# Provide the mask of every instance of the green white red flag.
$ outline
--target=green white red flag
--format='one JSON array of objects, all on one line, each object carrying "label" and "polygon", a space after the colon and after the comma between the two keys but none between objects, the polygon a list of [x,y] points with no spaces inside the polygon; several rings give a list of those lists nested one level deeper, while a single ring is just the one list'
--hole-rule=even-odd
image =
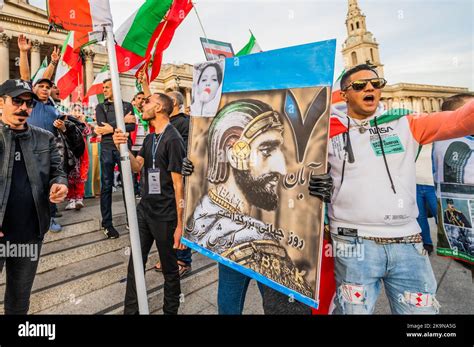
[{"label": "green white red flag", "polygon": [[43,77],[44,73],[46,70],[48,65],[48,61],[47,57],[45,57],[41,64],[39,68],[36,72],[34,76],[32,78],[32,84],[35,85],[37,81]]},{"label": "green white red flag", "polygon": [[63,45],[61,53],[61,58],[58,64],[55,79],[55,83],[60,90],[59,99],[64,99],[68,97],[80,83],[82,80],[82,72],[83,68],[82,60],[78,52],[74,51],[74,38],[75,32],[70,31]]},{"label": "green white red flag", "polygon": [[173,0],[147,0],[142,6],[125,21],[115,33],[117,61],[119,72],[124,72],[135,69],[134,73],[138,67],[143,65],[147,57],[147,53],[151,51],[151,47],[155,41],[152,39],[157,37],[160,23],[172,5]]},{"label": "green white red flag", "polygon": [[256,39],[252,32],[248,43],[235,55],[238,56],[242,56],[250,54],[262,52],[262,50],[256,40]]},{"label": "green white red flag", "polygon": [[153,45],[149,45],[147,52],[146,71],[147,77],[149,81],[153,81],[158,76],[161,69],[162,57],[163,53],[169,46],[176,30],[186,17],[193,7],[193,4],[191,0],[174,0],[168,13],[163,21],[159,25],[152,38]]},{"label": "green white red flag", "polygon": [[332,94],[331,103],[333,105],[339,104],[344,102],[341,95],[341,79],[344,74],[346,70],[344,69],[334,83],[332,90]]},{"label": "green white red flag", "polygon": [[100,103],[104,102],[103,87],[103,80],[110,79],[110,75],[109,66],[105,65],[97,75],[88,91],[84,98],[84,102],[90,105],[96,105]]}]

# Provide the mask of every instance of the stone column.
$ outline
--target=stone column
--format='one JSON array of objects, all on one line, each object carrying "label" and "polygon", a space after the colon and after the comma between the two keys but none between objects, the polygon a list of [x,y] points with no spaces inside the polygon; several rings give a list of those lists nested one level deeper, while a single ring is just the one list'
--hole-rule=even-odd
[{"label": "stone column", "polygon": [[11,37],[10,37],[4,33],[0,35],[0,83],[2,83],[8,79],[9,79],[9,43],[11,39]]},{"label": "stone column", "polygon": [[393,100],[392,107],[395,108],[399,108],[401,107],[400,103],[400,99],[398,98],[394,98]]},{"label": "stone column", "polygon": [[30,73],[32,77],[35,73],[36,73],[39,68],[41,64],[40,48],[41,44],[39,40],[34,40],[33,42],[32,40],[31,57],[31,66]]},{"label": "stone column", "polygon": [[93,61],[95,54],[92,50],[88,49],[84,51],[85,63],[85,84],[86,94],[87,92],[91,86],[94,80]]},{"label": "stone column", "polygon": [[186,107],[191,105],[191,89],[189,88],[187,88],[185,89],[186,93],[186,105],[185,105]]},{"label": "stone column", "polygon": [[428,111],[427,106],[426,98],[425,97],[421,97],[420,102],[421,106],[420,108],[422,113]]},{"label": "stone column", "polygon": [[444,101],[443,102],[443,98],[438,98],[439,110],[441,111],[442,106]]},{"label": "stone column", "polygon": [[419,100],[417,97],[413,97],[412,100],[413,107],[413,111],[417,113],[421,113],[420,101]]}]

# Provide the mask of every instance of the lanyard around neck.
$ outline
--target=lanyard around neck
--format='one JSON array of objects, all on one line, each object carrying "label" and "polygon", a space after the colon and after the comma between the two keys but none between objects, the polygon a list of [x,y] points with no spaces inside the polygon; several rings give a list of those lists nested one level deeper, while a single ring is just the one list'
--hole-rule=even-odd
[{"label": "lanyard around neck", "polygon": [[153,136],[152,153],[152,161],[153,169],[157,168],[155,166],[156,154],[160,143],[162,138],[170,124],[169,122],[166,127],[165,127],[163,131],[159,136],[159,138],[156,142],[156,136],[157,138],[156,132]]}]

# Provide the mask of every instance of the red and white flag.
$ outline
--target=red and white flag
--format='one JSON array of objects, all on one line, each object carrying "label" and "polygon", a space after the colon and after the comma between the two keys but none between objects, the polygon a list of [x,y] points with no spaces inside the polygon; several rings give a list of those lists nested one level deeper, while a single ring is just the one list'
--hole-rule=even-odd
[{"label": "red and white flag", "polygon": [[124,72],[132,70],[131,73],[135,73],[139,67],[143,66],[146,60],[147,54],[149,54],[158,34],[160,23],[168,11],[173,2],[172,0],[146,0],[144,4],[127,19],[115,32],[116,49],[118,68],[119,72]]},{"label": "red and white flag", "polygon": [[103,89],[103,84],[104,80],[111,78],[109,68],[106,64],[97,75],[87,93],[84,98],[84,102],[89,104],[89,106],[98,105],[96,104],[104,102]]},{"label": "red and white flag", "polygon": [[194,6],[191,0],[174,0],[169,11],[163,21],[159,25],[152,38],[146,54],[147,58],[145,71],[149,82],[153,81],[158,76],[161,69],[162,57],[163,53],[169,46],[176,30]]},{"label": "red and white flag", "polygon": [[82,80],[82,72],[83,68],[82,60],[78,52],[74,51],[74,32],[70,31],[63,45],[61,53],[61,58],[58,65],[55,78],[55,83],[60,91],[59,98],[63,99],[67,98],[76,88]]},{"label": "red and white flag", "polygon": [[107,0],[48,0],[47,3],[48,16],[49,22],[59,26],[69,31],[92,32],[103,31],[103,25],[113,25],[113,24],[109,1]]}]

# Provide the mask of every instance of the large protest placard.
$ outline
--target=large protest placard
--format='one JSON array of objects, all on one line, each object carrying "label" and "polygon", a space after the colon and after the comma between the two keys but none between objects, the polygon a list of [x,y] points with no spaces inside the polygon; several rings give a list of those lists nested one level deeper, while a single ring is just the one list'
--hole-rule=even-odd
[{"label": "large protest placard", "polygon": [[[195,76],[204,75],[203,68],[214,84],[207,87],[211,96],[221,98],[214,112],[202,105],[192,114],[188,156],[195,166],[194,173],[187,178],[184,242],[187,246],[310,306],[317,307],[322,246],[324,210],[322,202],[308,194],[309,175],[327,173],[327,149],[330,100],[334,69],[335,39],[240,57],[221,60],[221,65],[197,64]],[[222,94],[214,92],[222,83]],[[194,86],[200,89],[200,82],[194,80]]]},{"label": "large protest placard", "polygon": [[451,257],[474,264],[474,154],[474,136],[467,137],[436,142],[433,147],[434,173],[437,188],[438,206],[438,237],[437,254]]}]

